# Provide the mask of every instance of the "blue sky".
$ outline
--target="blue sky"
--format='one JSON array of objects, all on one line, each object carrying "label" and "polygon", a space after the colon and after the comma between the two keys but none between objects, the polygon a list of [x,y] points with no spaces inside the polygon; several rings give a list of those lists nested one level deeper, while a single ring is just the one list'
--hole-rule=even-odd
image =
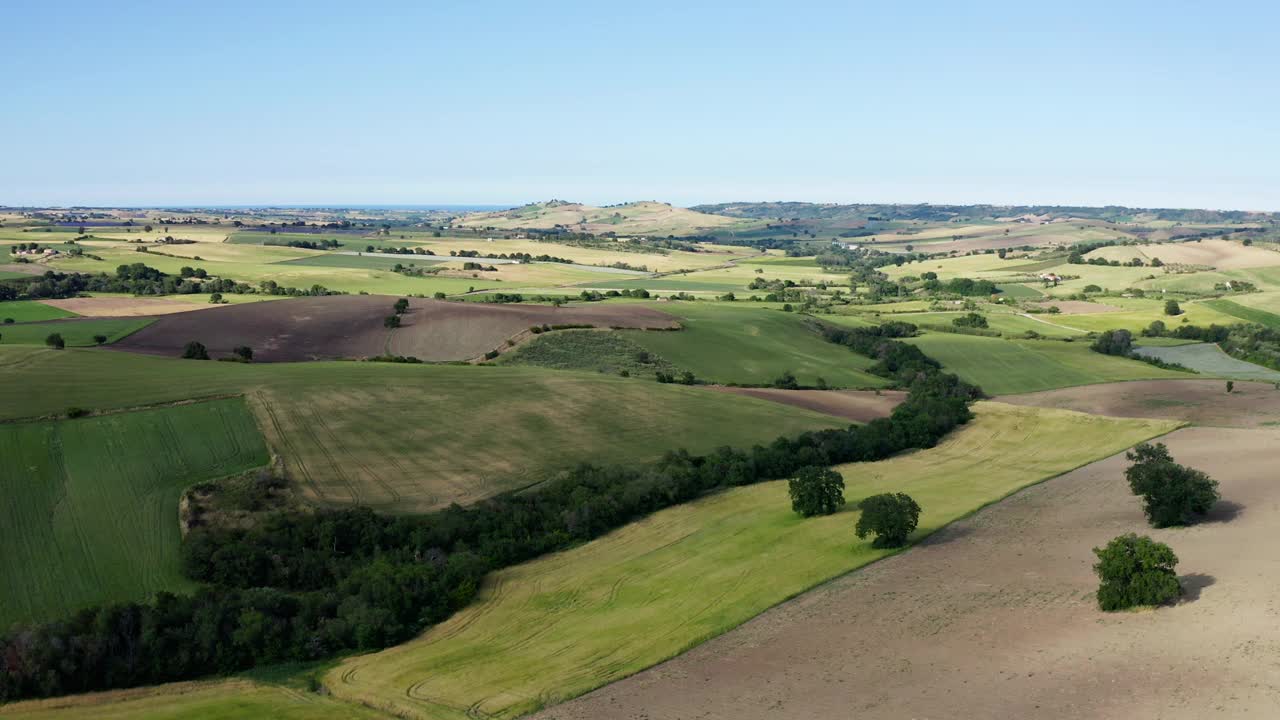
[{"label": "blue sky", "polygon": [[1280,210],[1280,101],[1275,90],[1280,70],[1277,5],[1263,2],[824,2],[723,3],[477,2],[115,3],[50,1],[7,3],[0,73],[0,204],[353,203],[517,203],[554,197],[598,204],[654,198],[679,204],[740,200],[1114,204]]}]

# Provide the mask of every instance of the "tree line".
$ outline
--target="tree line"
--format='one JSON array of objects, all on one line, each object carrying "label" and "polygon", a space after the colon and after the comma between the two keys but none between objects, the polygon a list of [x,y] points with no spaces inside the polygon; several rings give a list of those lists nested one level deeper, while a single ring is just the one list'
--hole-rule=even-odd
[{"label": "tree line", "polygon": [[282,286],[270,279],[254,286],[228,278],[212,278],[204,269],[184,267],[180,275],[172,275],[139,263],[118,266],[114,275],[105,273],[96,274],[48,272],[32,280],[22,279],[0,282],[0,301],[23,299],[50,299],[75,297],[84,292],[107,292],[143,295],[200,294],[207,293],[258,294],[289,296],[310,296],[344,294],[316,284],[307,289]]},{"label": "tree line", "polygon": [[644,516],[724,488],[790,477],[802,468],[883,459],[907,449],[930,447],[971,417],[968,404],[980,391],[947,373],[915,347],[892,338],[916,332],[908,323],[888,323],[876,328],[843,329],[819,325],[825,338],[877,359],[872,371],[890,378],[910,393],[890,416],[859,426],[806,433],[746,449],[722,448],[703,456],[676,449],[652,464],[603,466],[584,464],[532,490],[502,494],[467,507],[457,506],[418,516],[380,516],[365,508],[274,512],[253,528],[201,527],[190,531],[180,550],[183,575],[205,585],[190,597],[159,592],[151,601],[89,607],[58,621],[20,626],[0,638],[0,701],[152,684],[247,669],[255,665],[320,659],[344,652],[373,650],[408,640],[470,602],[487,572],[585,542]]}]

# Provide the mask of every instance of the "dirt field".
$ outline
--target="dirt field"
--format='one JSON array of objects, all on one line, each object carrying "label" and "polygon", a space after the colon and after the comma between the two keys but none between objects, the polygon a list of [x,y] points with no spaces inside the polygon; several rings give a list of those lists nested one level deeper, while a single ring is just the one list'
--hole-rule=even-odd
[{"label": "dirt field", "polygon": [[862,423],[889,416],[893,409],[905,400],[906,392],[892,391],[786,390],[767,388],[745,388],[721,386],[707,386],[713,390],[748,396],[800,407]]},{"label": "dirt field", "polygon": [[[1206,523],[1186,530],[1149,530],[1123,479],[1124,457],[1118,455],[1023,491],[937,533],[920,546],[833,581],[671,661],[538,715],[545,720],[587,718],[860,718],[1140,718],[1271,717],[1280,701],[1280,646],[1273,634],[1280,608],[1275,601],[1273,569],[1280,558],[1274,535],[1280,488],[1271,478],[1280,430],[1188,428],[1164,438],[1176,460],[1203,469],[1220,481],[1224,499]],[[1131,613],[1103,614],[1095,606],[1091,548],[1130,530],[1146,533],[1175,549],[1186,596],[1177,606]]]},{"label": "dirt field", "polygon": [[1033,304],[1043,308],[1054,306],[1058,308],[1063,315],[1090,314],[1122,311],[1123,308],[1105,304],[1085,301],[1078,301],[1063,300],[1059,301],[1046,301]]},{"label": "dirt field", "polygon": [[1271,424],[1280,424],[1280,392],[1270,383],[1236,381],[1234,393],[1225,394],[1225,380],[1188,379],[1139,381],[1100,384],[1000,397],[999,401],[1014,404],[1065,409],[1115,417],[1134,417],[1179,419],[1199,425],[1237,427],[1255,427]]},{"label": "dirt field", "polygon": [[1180,242],[1167,244],[1107,247],[1093,251],[1086,256],[1090,258],[1098,257],[1123,261],[1136,257],[1148,260],[1159,257],[1165,265],[1178,264],[1209,266],[1221,270],[1271,266],[1280,265],[1280,253],[1256,246],[1245,246],[1241,243],[1218,239],[1209,239],[1198,242]]},{"label": "dirt field", "polygon": [[41,275],[50,269],[46,265],[33,263],[0,263],[0,272],[25,274],[30,275]]},{"label": "dirt field", "polygon": [[47,299],[43,303],[55,307],[87,317],[121,317],[150,316],[216,308],[219,306],[208,304],[186,303],[154,298],[92,298]]},{"label": "dirt field", "polygon": [[654,309],[628,304],[603,304],[555,308],[547,305],[501,305],[412,299],[401,328],[391,332],[383,327],[383,319],[392,313],[395,296],[358,295],[290,299],[268,303],[229,306],[169,315],[111,347],[119,350],[178,357],[187,341],[197,340],[206,345],[212,357],[228,356],[236,345],[253,347],[255,360],[271,362],[379,356],[384,354],[409,355],[432,361],[467,360],[502,346],[505,340],[536,324],[587,324],[633,328],[678,328],[675,318]]}]

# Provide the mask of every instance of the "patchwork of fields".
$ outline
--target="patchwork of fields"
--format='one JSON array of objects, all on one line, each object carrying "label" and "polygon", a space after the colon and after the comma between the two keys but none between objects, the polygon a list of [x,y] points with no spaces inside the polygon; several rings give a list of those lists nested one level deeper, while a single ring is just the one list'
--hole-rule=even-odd
[{"label": "patchwork of fields", "polygon": [[[1106,419],[1067,412],[985,403],[977,406],[977,419],[935,448],[876,463],[841,466],[850,503],[842,513],[806,521],[791,511],[785,481],[733,489],[693,503],[665,510],[584,546],[500,572],[487,581],[477,602],[419,639],[382,652],[345,661],[325,678],[335,696],[405,715],[437,718],[516,717],[639,671],[721,633],[809,587],[891,553],[852,537],[857,515],[851,505],[865,495],[887,491],[908,491],[925,508],[917,538],[1021,488],[1115,452],[1177,426],[1165,421]],[[1069,435],[1079,442],[1058,442]]]}]

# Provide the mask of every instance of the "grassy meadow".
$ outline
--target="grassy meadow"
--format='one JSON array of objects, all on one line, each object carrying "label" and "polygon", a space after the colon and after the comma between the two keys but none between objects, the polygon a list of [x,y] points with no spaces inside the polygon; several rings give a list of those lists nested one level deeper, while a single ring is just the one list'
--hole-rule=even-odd
[{"label": "grassy meadow", "polygon": [[[96,345],[95,336],[102,335],[107,337],[107,343],[114,342],[150,324],[155,319],[144,317],[126,317],[122,318],[98,318],[0,325],[0,345],[45,345],[45,341],[48,336],[55,333],[61,335],[68,347],[83,347]],[[3,305],[0,305],[0,312],[3,312]]]},{"label": "grassy meadow", "polygon": [[16,323],[24,323],[75,317],[75,313],[70,312],[36,301],[10,301],[0,303],[0,321],[7,323],[11,320]]},{"label": "grassy meadow", "polygon": [[785,481],[732,489],[682,506],[667,509],[588,544],[493,574],[474,604],[416,640],[375,654],[347,659],[324,680],[335,696],[404,716],[446,719],[473,717],[513,718],[642,670],[745,621],[772,606],[819,583],[890,554],[854,537],[857,499],[879,492],[906,491],[924,508],[916,539],[1019,489],[1119,451],[1176,427],[1167,421],[1111,419],[1068,412],[983,403],[976,406],[977,418],[936,447],[879,462],[841,466],[849,505],[836,515],[804,520],[791,511]]},{"label": "grassy meadow", "polygon": [[722,445],[746,446],[811,429],[845,426],[845,421],[791,406],[644,379],[526,367],[489,367],[346,362],[243,364],[159,358],[102,349],[58,351],[0,346],[0,420],[60,413],[72,405],[101,410],[228,394],[246,394],[270,443],[282,455],[293,480],[314,500],[328,504],[360,503],[395,512],[423,511],[453,502],[469,502],[500,491],[523,486],[581,462],[614,463],[652,460],[667,450],[682,447],[701,453]]},{"label": "grassy meadow", "polygon": [[70,420],[0,424],[0,456],[6,459],[0,477],[0,548],[0,628],[16,621],[51,620],[92,602],[139,600],[157,590],[188,591],[193,586],[178,573],[177,554],[179,543],[178,501],[181,491],[194,484],[268,464],[266,445],[245,402],[237,398]]},{"label": "grassy meadow", "polygon": [[886,385],[886,380],[865,371],[874,361],[825,340],[806,325],[803,316],[744,303],[674,302],[662,306],[663,311],[680,317],[684,329],[678,332],[628,332],[629,338],[679,367],[693,372],[698,378],[719,383],[767,384],[790,369],[802,385],[814,385],[820,376],[832,387],[874,388]]}]

